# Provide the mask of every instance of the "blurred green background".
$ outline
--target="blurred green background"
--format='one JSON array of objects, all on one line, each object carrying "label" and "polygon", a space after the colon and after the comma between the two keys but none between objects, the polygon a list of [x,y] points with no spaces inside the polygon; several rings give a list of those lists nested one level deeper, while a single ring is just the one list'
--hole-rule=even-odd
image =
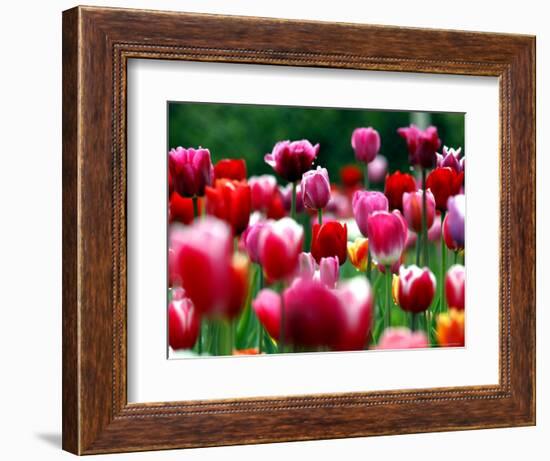
[{"label": "blurred green background", "polygon": [[339,167],[355,162],[350,142],[354,128],[370,126],[379,131],[382,141],[380,153],[388,158],[390,172],[397,170],[406,171],[409,167],[405,141],[396,133],[398,128],[414,122],[421,126],[429,123],[437,126],[443,144],[452,147],[464,146],[464,113],[441,113],[347,109],[205,103],[191,103],[169,102],[168,107],[168,147],[204,147],[210,150],[213,162],[223,158],[246,158],[249,176],[274,172],[263,160],[264,155],[272,150],[275,143],[281,140],[307,139],[320,145],[320,152],[316,164],[327,168],[332,181],[337,183]]}]

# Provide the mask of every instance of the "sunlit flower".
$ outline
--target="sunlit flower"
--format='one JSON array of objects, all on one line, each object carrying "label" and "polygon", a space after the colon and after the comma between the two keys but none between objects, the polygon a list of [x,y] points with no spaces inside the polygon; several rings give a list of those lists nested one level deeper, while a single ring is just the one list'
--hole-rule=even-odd
[{"label": "sunlit flower", "polygon": [[436,337],[439,345],[445,347],[463,347],[465,344],[465,336],[464,327],[465,317],[464,312],[456,309],[450,309],[448,312],[437,315],[436,328]]},{"label": "sunlit flower", "polygon": [[274,147],[271,153],[265,155],[264,159],[267,164],[273,167],[276,172],[283,178],[290,182],[294,182],[299,180],[305,172],[309,170],[318,154],[319,150],[319,143],[314,146],[307,140],[292,141],[279,141]]}]

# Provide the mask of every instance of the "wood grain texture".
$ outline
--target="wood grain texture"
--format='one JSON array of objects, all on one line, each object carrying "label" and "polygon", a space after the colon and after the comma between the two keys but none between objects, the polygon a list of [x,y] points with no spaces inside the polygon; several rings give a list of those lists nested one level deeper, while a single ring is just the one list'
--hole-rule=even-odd
[{"label": "wood grain texture", "polygon": [[[529,425],[535,420],[535,38],[513,35],[359,25],[100,8],[80,7],[64,12],[63,23],[63,449],[80,454],[313,439]],[[133,58],[186,60],[498,76],[500,81],[501,254],[500,269],[500,381],[498,385],[439,389],[217,400],[213,401],[128,404],[126,390],[126,63]]]}]

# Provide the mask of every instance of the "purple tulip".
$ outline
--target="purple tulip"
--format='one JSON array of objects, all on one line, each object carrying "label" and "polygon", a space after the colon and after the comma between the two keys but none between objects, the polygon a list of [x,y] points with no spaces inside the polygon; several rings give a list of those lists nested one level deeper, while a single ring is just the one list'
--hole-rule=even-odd
[{"label": "purple tulip", "polygon": [[437,158],[437,167],[448,167],[454,170],[458,173],[462,171],[462,164],[464,159],[459,160],[461,153],[461,148],[456,149],[445,146],[443,148],[442,154],[436,154]]},{"label": "purple tulip", "polygon": [[388,211],[389,207],[387,198],[383,193],[376,191],[356,191],[353,196],[352,201],[353,213],[359,229],[364,236],[368,238],[368,230],[367,221],[368,217],[376,211]]},{"label": "purple tulip", "polygon": [[331,257],[321,258],[319,266],[319,276],[320,280],[323,284],[329,288],[334,288],[339,278],[339,274],[340,266],[339,261],[337,256]]},{"label": "purple tulip", "polygon": [[175,149],[171,149],[168,154],[169,172],[174,184],[175,191],[183,197],[204,196],[206,185],[211,185],[214,177],[214,171],[209,150],[200,148],[198,149],[191,148],[185,149],[180,146]]},{"label": "purple tulip", "polygon": [[454,196],[449,197],[447,204],[448,212],[447,216],[450,235],[460,248],[464,248],[465,238],[465,197],[462,193]]},{"label": "purple tulip", "polygon": [[355,152],[355,156],[358,161],[364,163],[369,163],[373,161],[380,150],[381,140],[378,132],[371,127],[366,128],[358,128],[353,131],[351,139],[351,145]]},{"label": "purple tulip", "polygon": [[305,172],[310,169],[319,152],[319,143],[314,146],[307,140],[295,141],[291,142],[287,140],[278,142],[274,147],[271,153],[265,155],[264,159],[267,164],[273,167],[276,172],[282,177],[290,182],[294,182],[300,179]]},{"label": "purple tulip", "polygon": [[331,197],[331,191],[329,178],[327,169],[318,166],[316,170],[311,170],[304,173],[301,183],[301,193],[304,206],[311,209],[322,209],[326,207]]}]

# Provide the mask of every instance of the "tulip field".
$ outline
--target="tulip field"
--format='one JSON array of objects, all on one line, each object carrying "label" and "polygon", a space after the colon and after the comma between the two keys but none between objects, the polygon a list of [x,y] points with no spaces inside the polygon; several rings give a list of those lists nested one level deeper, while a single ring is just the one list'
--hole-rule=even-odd
[{"label": "tulip field", "polygon": [[[299,108],[247,108],[240,112],[219,106],[202,111],[187,107],[180,118],[170,120],[169,132],[178,131],[187,145],[168,145],[168,341],[170,358],[213,356],[448,347],[465,346],[465,222],[463,114],[416,117],[410,113],[312,109],[301,124]],[[218,126],[203,115],[216,110],[223,115]]]}]

